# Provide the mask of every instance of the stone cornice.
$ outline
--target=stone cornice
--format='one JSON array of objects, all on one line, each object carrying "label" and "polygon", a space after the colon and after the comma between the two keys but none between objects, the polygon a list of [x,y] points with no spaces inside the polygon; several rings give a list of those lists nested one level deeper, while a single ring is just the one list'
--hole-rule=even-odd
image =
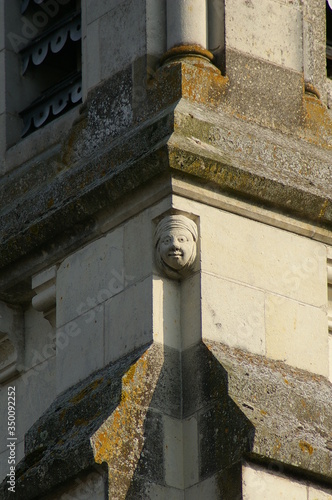
[{"label": "stone cornice", "polygon": [[[160,178],[167,179],[170,187],[172,177],[179,176],[189,182],[237,200],[243,200],[252,205],[254,212],[257,207],[294,218],[294,226],[297,220],[312,227],[313,234],[319,227],[328,232],[332,226],[331,150],[294,135],[270,129],[231,114],[219,106],[190,101],[188,94],[181,100],[176,92],[166,99],[165,108],[157,113],[150,110],[145,118],[141,113],[138,124],[124,127],[115,138],[102,142],[96,149],[87,146],[92,120],[89,113],[74,125],[70,135],[54,153],[31,161],[2,178],[0,185],[2,204],[0,228],[0,292],[5,299],[4,291],[15,284],[20,278],[8,280],[8,269],[14,277],[14,265],[34,258],[44,247],[52,245],[59,239],[63,247],[73,248],[72,236],[78,227],[85,240],[99,237],[96,222],[101,212],[112,210],[128,196]],[[59,252],[49,252],[49,266],[59,257]],[[30,276],[41,269],[31,264]],[[95,134],[103,128],[102,119]],[[30,264],[25,266],[28,275]],[[213,79],[221,78],[214,74]]]},{"label": "stone cornice", "polygon": [[[305,470],[306,476],[331,483],[331,424],[332,420],[331,391],[331,384],[323,377],[290,367],[281,362],[271,360],[239,350],[230,348],[219,343],[208,341],[208,348],[211,353],[227,372],[228,382],[228,394],[255,427],[255,434],[248,458],[264,462],[281,464],[279,471],[285,471],[301,473]],[[316,426],[315,417],[318,407],[324,407],[324,417]]]}]

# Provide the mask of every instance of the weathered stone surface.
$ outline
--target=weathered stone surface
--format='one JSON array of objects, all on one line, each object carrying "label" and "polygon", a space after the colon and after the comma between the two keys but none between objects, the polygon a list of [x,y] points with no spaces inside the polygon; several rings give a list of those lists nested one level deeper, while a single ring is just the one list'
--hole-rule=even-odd
[{"label": "weathered stone surface", "polygon": [[55,490],[55,491],[40,498],[40,500],[92,500],[105,500],[105,496],[107,489],[107,472],[101,468],[95,467],[79,475],[73,480],[68,482],[63,486]]},{"label": "weathered stone surface", "polygon": [[[24,258],[24,265],[33,273],[37,271],[35,260],[41,249],[62,239],[62,247],[70,248],[71,233],[90,224],[88,237],[92,238],[97,236],[93,223],[99,210],[112,208],[126,196],[159,176],[180,173],[230,195],[254,201],[260,204],[317,224],[331,225],[332,218],[329,141],[327,133],[330,127],[325,108],[314,103],[306,105],[306,119],[301,121],[296,117],[305,113],[301,94],[294,99],[290,96],[293,108],[286,111],[285,124],[290,116],[299,123],[292,136],[279,133],[284,128],[273,122],[270,130],[261,126],[259,117],[244,109],[240,119],[229,94],[233,84],[208,64],[184,60],[162,67],[145,89],[141,104],[133,110],[131,95],[133,84],[131,70],[127,68],[93,91],[87,100],[83,113],[61,145],[28,162],[0,179],[4,202],[1,209],[0,244],[1,289],[5,290],[22,280],[22,261],[18,272],[11,265],[11,278],[6,275],[5,266]],[[285,109],[275,102],[273,109]],[[266,113],[266,104],[262,105],[262,112]],[[49,255],[53,263],[56,256]]]},{"label": "weathered stone surface", "polygon": [[[253,0],[244,3],[240,0],[226,1],[226,46],[251,55],[262,60],[266,60],[282,67],[295,69],[300,72],[303,64],[302,47],[302,6],[297,2],[285,2],[281,3],[273,0]],[[260,82],[256,83],[268,86],[262,77]],[[227,67],[233,67],[229,61]]]},{"label": "weathered stone surface", "polygon": [[[133,159],[143,155],[142,146],[146,153],[155,147],[156,135],[154,124],[150,130],[145,130],[141,138],[128,137],[128,143],[115,146],[118,151],[113,151],[94,159],[89,165],[78,164],[65,172],[37,193],[33,191],[24,197],[24,201],[17,196],[15,204],[11,213],[3,214],[1,224],[3,240],[3,251],[1,260],[4,265],[23,254],[26,254],[41,243],[48,241],[58,234],[86,219],[141,184],[143,178],[147,181],[156,175],[160,171],[157,165],[161,164],[164,154],[160,151],[151,163],[146,160],[139,170],[132,172],[132,165]],[[164,140],[170,132],[167,116],[162,127],[160,141]],[[129,175],[118,177],[118,174],[126,169]],[[23,238],[20,244],[17,238],[18,234]],[[124,158],[119,159],[118,153]],[[52,207],[50,211],[50,202]]]},{"label": "weathered stone surface", "polygon": [[229,397],[226,397],[209,409],[200,410],[199,417],[200,459],[200,477],[204,478],[221,470],[224,470],[235,464],[240,463],[244,453],[249,451],[252,444],[254,433],[254,428],[249,419],[247,420],[240,409],[234,403]]},{"label": "weathered stone surface", "polygon": [[[291,368],[281,362],[272,362],[263,357],[230,348],[211,341],[208,346],[199,343],[182,354],[181,374],[179,351],[167,349],[165,354],[161,345],[154,344],[145,351],[140,350],[98,372],[61,395],[27,433],[25,445],[25,458],[17,468],[17,492],[28,500],[52,490],[97,463],[109,463],[109,490],[112,497],[116,491],[120,498],[140,493],[145,498],[154,498],[143,492],[151,491],[153,484],[164,486],[167,481],[169,466],[165,445],[169,443],[176,455],[182,456],[185,438],[194,439],[197,432],[199,474],[197,478],[198,484],[215,475],[219,491],[231,500],[240,495],[241,483],[239,469],[243,455],[264,461],[281,463],[285,470],[304,470],[316,477],[323,475],[332,482],[330,440],[332,414],[331,399],[331,385],[322,377]],[[180,448],[174,448],[171,441],[176,437],[170,426],[170,421],[178,423]],[[1,487],[2,498],[7,499],[9,494],[4,482]],[[198,423],[183,432],[184,427],[189,421]],[[181,489],[182,482],[167,486]]]},{"label": "weathered stone surface", "polygon": [[288,367],[285,363],[269,361],[264,357],[247,354],[238,350],[233,350],[218,343],[210,342],[208,347],[210,352],[227,373],[229,395],[251,424],[255,432],[249,453],[266,460],[273,460],[284,465],[285,469],[306,470],[308,475],[312,474],[319,478],[322,474],[332,485],[331,465],[332,456],[329,443],[331,439],[332,419],[332,387],[326,378]]},{"label": "weathered stone surface", "polygon": [[[186,418],[194,414],[202,408],[210,407],[219,402],[220,394],[224,395],[227,388],[227,373],[219,363],[215,363],[213,367],[210,366],[214,359],[206,348],[200,346],[196,346],[186,350],[182,355],[182,369],[183,391],[183,416]],[[214,367],[217,373],[212,372]]]},{"label": "weathered stone surface", "polygon": [[230,195],[240,195],[286,213],[292,213],[305,219],[318,223],[330,223],[331,217],[330,182],[330,153],[322,148],[318,148],[295,137],[291,140],[279,132],[261,128],[254,124],[249,125],[225,114],[204,110],[200,107],[191,106],[183,101],[176,108],[175,124],[178,134],[173,134],[168,144],[170,152],[170,166],[183,174],[188,173],[213,187],[218,188]]},{"label": "weathered stone surface", "polygon": [[[16,493],[19,498],[31,499],[38,495],[48,492],[53,488],[95,465],[95,461],[90,443],[90,438],[106,418],[115,410],[121,399],[121,384],[122,378],[131,366],[143,352],[141,350],[95,374],[70,389],[57,398],[41,418],[37,421],[26,435],[25,442],[25,458],[18,466],[16,470]],[[1,498],[6,499],[12,497],[4,481],[1,486]],[[148,389],[144,389],[144,393],[149,393]]]},{"label": "weathered stone surface", "polygon": [[132,72],[130,66],[127,67],[93,89],[89,94],[87,99],[81,109],[81,120],[78,120],[68,135],[64,139],[61,150],[61,161],[68,168],[72,168],[72,166],[83,159],[94,156],[104,148],[108,149],[111,141],[125,133],[132,125],[133,120],[132,97]]},{"label": "weathered stone surface", "polygon": [[242,478],[241,463],[238,463],[220,472],[216,476],[221,498],[223,498],[226,500],[243,500],[242,493]]},{"label": "weathered stone surface", "polygon": [[159,379],[157,389],[154,393],[151,400],[150,406],[157,411],[159,411],[174,418],[181,418],[182,414],[182,408],[181,404],[182,396],[182,384],[178,382],[181,381],[181,355],[178,350],[163,346],[163,355],[164,361],[159,374]]},{"label": "weathered stone surface", "polygon": [[[204,344],[198,344],[183,353],[182,379],[183,383],[183,408],[184,416],[196,415],[198,426],[200,466],[199,471],[199,476],[201,480],[218,472],[226,470],[240,462],[243,454],[251,449],[254,433],[254,426],[241,409],[230,397],[228,390],[228,374],[222,365],[211,353]],[[220,487],[225,487],[224,479],[220,478]]]},{"label": "weathered stone surface", "polygon": [[226,53],[227,65],[230,84],[226,96],[226,105],[230,106],[240,118],[257,122],[263,125],[277,129],[287,129],[300,127],[303,119],[303,109],[302,105],[303,91],[303,76],[301,72],[292,70],[242,53],[229,47]]},{"label": "weathered stone surface", "polygon": [[[325,50],[324,1],[308,0],[217,0],[212,2],[227,11],[218,20],[227,27],[215,47],[226,42],[223,67],[225,75],[203,58],[178,52],[156,69],[160,53],[172,39],[171,32],[167,36],[166,0],[99,0],[93,13],[91,0],[83,8],[83,92],[107,78],[90,92],[81,110],[81,116],[67,132],[78,111],[60,121],[64,133],[54,124],[5,153],[5,146],[11,143],[10,121],[19,119],[3,115],[18,109],[0,103],[0,120],[7,136],[0,169],[7,174],[0,179],[0,298],[24,305],[30,303],[30,275],[67,257],[64,266],[74,262],[68,255],[90,242],[96,251],[100,236],[127,221],[136,213],[134,204],[126,203],[133,196],[142,196],[136,212],[158,203],[167,192],[167,209],[175,209],[175,179],[184,181],[188,206],[194,199],[199,201],[201,270],[186,283],[170,286],[151,281],[152,253],[150,247],[136,282],[122,292],[107,298],[96,316],[95,328],[82,328],[82,334],[65,353],[57,353],[59,392],[120,355],[126,356],[61,395],[26,435],[26,456],[17,469],[17,495],[28,500],[57,490],[58,486],[90,471],[96,462],[108,465],[109,498],[218,498],[237,500],[241,498],[241,464],[244,455],[253,460],[281,464],[285,469],[331,480],[331,387],[324,378],[287,367],[279,359],[327,376],[326,275],[315,270],[326,268],[326,254],[322,253],[319,266],[306,273],[295,292],[282,278],[282,273],[312,257],[312,237],[331,244],[332,212],[331,179],[331,115],[317,96],[309,95],[306,77],[322,91],[325,78]],[[232,200],[247,206],[236,232],[249,234],[254,211],[265,211],[264,222],[269,229],[260,240],[258,224],[250,235],[260,243],[247,246],[244,238],[232,243],[229,231],[226,251],[234,257],[227,262],[233,276],[226,275],[221,265],[207,266],[226,255],[217,248],[226,242],[213,237],[219,226],[211,224],[211,234],[206,230],[203,204],[228,210]],[[75,318],[81,302],[92,292],[98,297],[103,278],[91,283],[95,274],[110,281],[101,252],[95,254],[99,266],[83,259],[71,272],[59,271],[59,301],[70,285],[81,288],[71,304],[58,310],[59,329]],[[128,250],[142,234],[138,229],[125,245],[125,233],[118,247],[117,267],[135,266],[144,252],[144,244],[134,255]],[[36,412],[19,413],[17,422],[20,429],[18,457],[22,454],[22,435],[53,398],[53,385],[44,384],[51,391]],[[254,320],[250,339],[238,342],[237,320],[246,321],[259,301],[259,322]],[[283,215],[291,221],[285,229],[307,235],[308,246],[295,245],[296,238],[282,238],[275,228]],[[257,353],[252,355],[217,344],[222,321],[227,329],[222,342]],[[149,245],[154,221],[162,214],[150,211],[147,216],[145,237]],[[146,346],[155,326],[160,327],[159,345]],[[271,304],[273,293],[287,297],[282,308]],[[70,368],[79,348],[85,351],[75,369]],[[31,385],[29,395],[40,396],[40,383]],[[152,193],[159,180],[166,188],[153,198]],[[209,347],[198,343],[201,333],[211,340]],[[255,269],[261,266],[255,277],[245,274],[250,265]],[[315,488],[301,488],[308,498],[316,494]],[[0,61],[8,69],[17,55]],[[257,259],[259,245],[269,258]],[[205,195],[190,196],[204,185]],[[164,33],[152,39],[151,28]],[[146,303],[152,293],[158,301]],[[135,24],[129,34],[126,23]],[[243,252],[235,250],[241,240]],[[273,363],[259,354],[277,359]],[[312,335],[318,324],[319,336]],[[131,349],[145,345],[134,354]],[[268,17],[272,6],[276,15]],[[33,374],[34,366],[23,376]],[[226,295],[222,308],[218,303]],[[222,195],[227,202],[219,205]]]},{"label": "weathered stone surface", "polygon": [[243,500],[264,500],[268,498],[288,499],[297,500],[330,500],[332,496],[332,489],[325,485],[315,483],[303,480],[295,475],[291,476],[283,474],[284,470],[282,464],[271,466],[267,468],[263,468],[255,464],[244,463],[242,470],[243,472]]},{"label": "weathered stone surface", "polygon": [[[162,345],[154,344],[150,347],[142,348],[97,372],[60,395],[37,422],[32,427],[25,436],[25,458],[18,466],[16,472],[16,492],[27,500],[39,495],[48,493],[82,472],[86,473],[92,467],[98,464],[108,463],[109,490],[112,498],[126,498],[151,488],[151,484],[164,485],[164,446],[165,436],[163,415],[181,418],[181,387],[180,353],[174,349],[163,349]],[[11,498],[4,482],[0,490],[1,498]]]},{"label": "weathered stone surface", "polygon": [[279,477],[273,474],[269,473],[249,467],[244,467],[243,474],[243,486],[244,500],[262,500],[265,498],[276,498],[281,499],[292,498],[292,500],[307,500],[307,488],[306,484],[302,484],[289,478]]}]

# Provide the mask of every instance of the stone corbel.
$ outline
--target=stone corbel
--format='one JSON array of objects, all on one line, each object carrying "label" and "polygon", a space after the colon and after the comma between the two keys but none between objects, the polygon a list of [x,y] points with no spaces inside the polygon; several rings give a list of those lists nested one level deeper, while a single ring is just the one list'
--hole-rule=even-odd
[{"label": "stone corbel", "polygon": [[52,266],[52,267],[32,277],[32,288],[36,295],[32,299],[32,305],[36,311],[42,312],[44,316],[50,323],[53,329],[55,329],[56,323],[56,273],[57,269],[56,266]]},{"label": "stone corbel", "polygon": [[0,301],[0,384],[2,384],[16,375],[20,372],[24,364],[24,326],[23,313],[21,309],[17,307],[11,307]]},{"label": "stone corbel", "polygon": [[177,215],[167,215],[160,221],[155,230],[154,239],[155,261],[161,273],[169,278],[180,280],[190,275],[194,271],[197,253],[198,229],[196,223],[188,217],[179,214]]}]

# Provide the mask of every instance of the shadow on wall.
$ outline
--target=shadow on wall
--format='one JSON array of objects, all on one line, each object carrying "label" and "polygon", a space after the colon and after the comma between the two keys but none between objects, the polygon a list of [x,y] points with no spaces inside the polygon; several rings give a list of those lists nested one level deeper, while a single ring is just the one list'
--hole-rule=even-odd
[{"label": "shadow on wall", "polygon": [[[77,477],[82,473],[90,474],[91,468],[98,470],[90,442],[91,437],[107,419],[109,415],[113,415],[120,404],[123,396],[122,383],[123,379],[130,369],[145,351],[146,346],[137,351],[97,372],[68,390],[59,396],[36,423],[30,428],[25,437],[25,458],[16,466],[16,483],[15,498],[20,498],[28,500],[45,495],[47,499],[57,492],[56,488]],[[5,479],[0,486],[0,496],[2,500],[12,499],[13,495],[9,490]],[[43,377],[43,371],[38,375]],[[65,490],[61,486],[61,493]]]},{"label": "shadow on wall", "polygon": [[[151,401],[144,427],[144,444],[126,495],[119,497],[127,500],[155,498],[165,489],[164,494],[172,496],[176,490],[185,490],[189,498],[207,491],[199,488],[205,488],[210,479],[209,494],[215,491],[215,497],[230,500],[242,499],[242,488],[241,465],[243,454],[252,451],[255,430],[253,425],[228,395],[228,373],[204,344],[200,343],[181,354],[169,348],[165,348],[163,353],[164,361]],[[112,487],[112,476],[110,476],[110,498],[117,493]],[[183,480],[181,489],[181,474],[190,481]],[[158,349],[155,345],[151,349]]]},{"label": "shadow on wall", "polygon": [[[198,494],[201,483],[210,478],[217,498],[236,500],[242,498],[241,463],[243,455],[253,449],[254,429],[252,424],[228,395],[228,376],[225,370],[205,345],[201,342],[183,353],[159,344],[151,344],[112,364],[67,391],[58,398],[26,435],[26,456],[17,469],[16,492],[27,500],[43,495],[55,494],[60,486],[66,498],[64,484],[99,464],[107,465],[109,498],[130,500],[156,498],[164,492],[167,496],[183,492],[187,486],[188,498],[193,498],[189,486],[194,485]],[[4,481],[1,486],[2,499],[10,498]]]}]

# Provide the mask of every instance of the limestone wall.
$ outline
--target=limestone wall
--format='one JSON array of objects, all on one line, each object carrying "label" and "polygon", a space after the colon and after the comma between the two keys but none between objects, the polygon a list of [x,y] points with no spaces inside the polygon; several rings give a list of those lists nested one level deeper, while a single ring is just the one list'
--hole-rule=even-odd
[{"label": "limestone wall", "polygon": [[[16,452],[17,464],[24,456],[24,437],[26,432],[48,407],[56,397],[55,384],[55,348],[53,340],[52,328],[40,313],[29,307],[25,313],[24,344],[24,356],[17,368],[21,371],[21,375],[15,379],[14,383],[16,390],[17,409],[16,416],[17,441]],[[2,479],[8,472],[8,462],[7,433],[3,433],[1,437],[0,458],[0,469]],[[8,403],[8,387],[11,383],[4,380],[0,396],[1,420],[7,423]]]},{"label": "limestone wall", "polygon": [[246,465],[243,470],[243,500],[261,500],[269,498],[287,499],[302,500],[329,500],[331,497],[331,492],[326,489],[318,487],[312,484],[303,482],[269,471],[254,466]]},{"label": "limestone wall", "polygon": [[285,362],[295,367],[328,376],[329,370],[327,312],[327,249],[326,245],[302,236],[214,208],[179,200],[179,207],[200,213],[201,248],[201,294],[202,334],[203,338],[220,341],[230,346],[239,348]]},{"label": "limestone wall", "polygon": [[[230,107],[241,115],[269,126],[293,129],[300,126],[303,118],[301,98],[305,82],[312,85],[320,95],[322,104],[327,102],[327,87],[325,63],[325,4],[321,1],[292,2],[272,0],[243,2],[215,0],[207,3],[201,13],[199,4],[194,3],[187,17],[190,35],[186,41],[187,27],[183,25],[183,33],[175,34],[176,28],[172,20],[181,17],[181,11],[177,12],[176,3],[163,1],[113,1],[106,3],[100,0],[93,2],[83,0],[81,4],[82,10],[82,49],[83,101],[93,88],[127,68],[131,67],[133,82],[132,90],[133,103],[137,108],[143,105],[147,80],[154,79],[161,55],[176,43],[190,43],[203,45],[215,54],[215,61],[229,79],[231,93],[228,97]],[[73,122],[79,115],[78,109],[71,111],[45,129],[41,129],[38,144],[29,138],[20,139],[20,120],[18,113],[27,105],[36,85],[35,79],[20,75],[20,49],[28,42],[36,28],[31,20],[21,16],[18,8],[9,3],[0,11],[0,23],[3,35],[0,47],[2,72],[0,116],[2,121],[1,133],[2,171],[8,171],[60,141],[64,130],[69,130]],[[43,18],[48,15],[42,10]]]},{"label": "limestone wall", "polygon": [[[327,485],[331,483],[332,280],[331,117],[327,96],[324,0],[215,0],[210,2],[168,0],[82,0],[82,48],[83,104],[22,140],[18,128],[18,111],[30,94],[32,82],[23,79],[13,41],[22,20],[16,3],[0,3],[0,384],[0,417],[6,423],[8,384],[15,384],[17,404],[17,489],[23,499],[88,498],[108,498],[261,500],[269,498],[324,500],[332,497]],[[186,217],[197,226],[196,259],[186,274],[166,273],[156,258],[154,231],[161,220],[168,215]],[[0,434],[0,479],[8,473],[7,433]],[[0,496],[11,497],[5,483],[1,483]]]},{"label": "limestone wall", "polygon": [[298,72],[302,72],[303,62],[302,31],[302,8],[299,2],[282,2],[271,0],[243,2],[239,0],[233,1],[226,1],[226,45],[228,49],[234,49],[252,56]]},{"label": "limestone wall", "polygon": [[[57,393],[60,393],[92,372],[107,365],[141,346],[151,342],[153,335],[152,302],[153,256],[152,232],[153,224],[152,220],[164,210],[165,202],[153,207],[132,218],[122,225],[112,230],[101,238],[79,250],[67,258],[60,264],[57,276]],[[76,361],[72,363],[73,356]]]},{"label": "limestone wall", "polygon": [[[25,312],[25,361],[21,374],[15,381],[18,400],[24,400],[24,413],[18,410],[18,437],[17,458],[23,458],[24,436],[55,399],[63,397],[76,384],[81,383],[93,373],[101,370],[153,342],[164,351],[164,356],[183,356],[182,376],[176,370],[172,384],[190,388],[192,375],[206,369],[203,361],[194,361],[197,348],[202,339],[206,345],[225,346],[271,362],[280,363],[280,370],[299,369],[317,376],[329,377],[327,274],[327,245],[302,235],[230,212],[209,204],[174,195],[165,198],[112,228],[112,218],[103,218],[104,235],[78,249],[58,263],[56,275],[56,323],[55,328],[31,307]],[[210,430],[205,423],[206,403],[193,403],[191,398],[204,401],[205,397],[192,388],[186,395],[184,410],[174,401],[174,411],[167,410],[169,402],[164,400],[161,439],[164,447],[163,472],[167,487],[152,481],[144,489],[152,500],[159,490],[164,494],[171,488],[199,497],[205,492],[216,499],[218,484],[218,457],[214,466],[205,464],[210,452]],[[196,221],[199,229],[198,256],[192,275],[180,282],[163,275],[155,263],[153,237],[156,225],[163,215],[170,212],[190,215]],[[283,479],[275,486],[271,475],[257,472],[249,467],[243,471],[243,498],[253,499],[257,481],[264,489],[280,487],[280,497],[293,488],[300,493],[316,490]],[[110,424],[116,418],[122,419],[127,439],[133,439],[131,427],[134,423],[125,419],[125,400],[104,425],[111,437],[116,430]],[[152,408],[162,386],[169,387],[168,376],[163,375],[148,397]],[[137,405],[136,385],[144,384],[144,380],[128,378],[132,393],[128,403]],[[3,476],[6,472],[8,454],[5,439],[2,445],[1,459]],[[125,465],[127,480],[140,462]],[[152,369],[151,376],[160,377],[157,366]],[[104,429],[102,425],[95,435],[96,443]],[[212,391],[211,379],[202,391]],[[109,487],[114,491],[114,478],[111,474]],[[2,391],[5,411],[6,392]],[[170,370],[164,358],[164,370]],[[43,280],[35,276],[34,284]]]}]

